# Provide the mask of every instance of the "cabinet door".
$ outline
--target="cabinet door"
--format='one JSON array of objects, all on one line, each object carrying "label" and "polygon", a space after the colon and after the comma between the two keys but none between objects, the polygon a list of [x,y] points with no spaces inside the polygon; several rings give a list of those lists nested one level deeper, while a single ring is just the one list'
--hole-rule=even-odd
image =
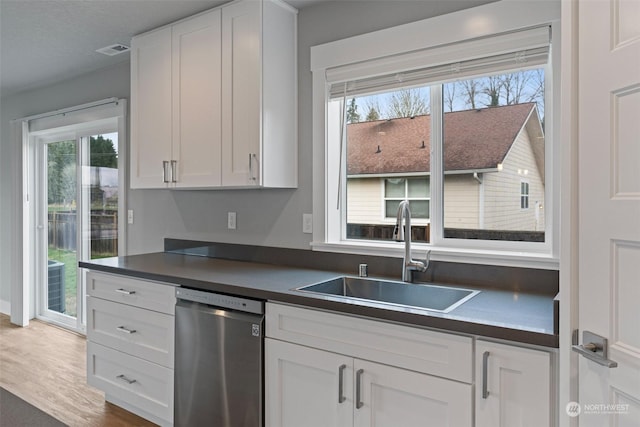
[{"label": "cabinet door", "polygon": [[174,25],[172,34],[173,90],[173,144],[172,155],[175,186],[192,188],[220,186],[221,180],[221,11],[217,9]]},{"label": "cabinet door", "polygon": [[169,176],[165,177],[163,163],[171,160],[172,113],[171,84],[171,28],[168,27],[133,38],[131,52],[131,151],[130,175],[131,188],[159,188],[166,187]]},{"label": "cabinet door", "polygon": [[472,385],[457,382],[384,365],[363,361],[356,359],[354,365],[355,390],[354,395],[354,426],[359,427],[375,426],[380,427],[407,427],[442,426],[459,427],[472,426]]},{"label": "cabinet door", "polygon": [[[550,354],[546,352],[487,342],[478,341],[476,345],[476,427],[512,426],[533,427],[549,426],[551,422],[550,403],[551,399],[550,386]],[[483,375],[486,371],[486,386],[487,396],[483,397],[484,384]],[[486,357],[486,368],[483,362]]]},{"label": "cabinet door", "polygon": [[[265,383],[266,427],[350,427],[353,422],[353,377],[353,358],[271,339],[265,339]],[[340,399],[340,380],[342,380],[342,394],[344,398]]]},{"label": "cabinet door", "polygon": [[260,2],[249,0],[231,4],[222,8],[222,72],[223,110],[222,181],[224,186],[247,186],[260,185],[261,181],[261,92],[261,29]]}]

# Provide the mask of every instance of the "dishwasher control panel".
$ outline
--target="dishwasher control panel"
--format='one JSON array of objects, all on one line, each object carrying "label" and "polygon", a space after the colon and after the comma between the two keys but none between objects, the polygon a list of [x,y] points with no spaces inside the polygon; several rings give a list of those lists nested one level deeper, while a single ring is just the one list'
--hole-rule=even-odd
[{"label": "dishwasher control panel", "polygon": [[203,291],[185,288],[176,288],[176,298],[200,303],[216,307],[229,309],[256,314],[264,314],[264,303],[261,301],[239,297]]}]

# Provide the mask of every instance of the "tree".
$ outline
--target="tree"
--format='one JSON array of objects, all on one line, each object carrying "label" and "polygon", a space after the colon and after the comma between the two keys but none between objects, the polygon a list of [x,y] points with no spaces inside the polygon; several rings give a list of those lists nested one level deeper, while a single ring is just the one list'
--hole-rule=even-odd
[{"label": "tree", "polygon": [[454,110],[454,104],[457,98],[456,95],[456,88],[459,83],[453,82],[444,85],[444,104],[448,111],[451,112]]},{"label": "tree", "polygon": [[421,89],[403,89],[392,93],[388,110],[387,118],[393,118],[412,117],[429,113],[429,108],[427,100],[422,94]]},{"label": "tree", "polygon": [[365,121],[375,121],[380,119],[380,116],[378,112],[375,107],[370,107],[367,114],[365,118]]},{"label": "tree", "polygon": [[484,84],[481,92],[489,97],[489,101],[486,106],[493,107],[500,105],[500,98],[501,90],[504,84],[503,80],[503,76],[490,76],[482,80]]},{"label": "tree", "polygon": [[479,82],[474,79],[470,79],[472,80],[467,80],[460,82],[460,86],[462,90],[462,95],[466,104],[472,109],[476,109],[476,97],[479,91]]},{"label": "tree", "polygon": [[358,105],[357,107],[355,98],[352,98],[348,105],[347,110],[347,123],[356,123],[360,122],[360,115],[357,111]]},{"label": "tree", "polygon": [[47,145],[47,156],[48,204],[55,204],[62,203],[65,196],[62,190],[65,180],[64,172],[66,168],[69,175],[68,166],[71,165],[75,166],[76,162],[76,148],[75,141],[63,141],[52,143]]},{"label": "tree", "polygon": [[106,139],[101,135],[96,136],[98,137],[90,137],[90,166],[98,167],[117,168],[117,154],[112,140]]}]

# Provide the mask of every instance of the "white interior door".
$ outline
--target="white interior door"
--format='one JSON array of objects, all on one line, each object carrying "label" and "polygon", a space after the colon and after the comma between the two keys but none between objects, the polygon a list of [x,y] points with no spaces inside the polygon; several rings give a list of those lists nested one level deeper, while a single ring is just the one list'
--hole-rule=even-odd
[{"label": "white interior door", "polygon": [[579,405],[568,415],[579,416],[579,426],[640,426],[640,0],[585,0],[578,3],[579,53],[579,149],[579,313],[580,343],[584,345],[582,336],[585,330],[608,338],[608,359],[617,362],[617,367],[605,367],[585,357],[579,357]]}]

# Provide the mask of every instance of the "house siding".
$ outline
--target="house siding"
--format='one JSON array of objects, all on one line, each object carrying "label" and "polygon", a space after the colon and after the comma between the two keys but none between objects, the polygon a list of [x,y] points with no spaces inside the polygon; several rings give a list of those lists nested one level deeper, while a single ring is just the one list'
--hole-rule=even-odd
[{"label": "house siding", "polygon": [[385,221],[383,217],[384,213],[383,204],[383,192],[380,178],[349,178],[347,181],[347,217],[349,223],[358,224],[382,224],[395,222],[391,220]]},{"label": "house siding", "polygon": [[476,229],[480,227],[479,209],[481,188],[479,182],[470,174],[462,175],[449,175],[445,176],[444,185],[444,224],[445,228],[455,228]]},{"label": "house siding", "polygon": [[[545,226],[544,221],[544,186],[531,147],[527,132],[521,132],[503,162],[502,172],[484,173],[485,208],[484,229],[492,230],[543,231]],[[529,183],[529,209],[520,209],[520,185],[522,181]],[[536,209],[538,213],[536,220]],[[525,169],[528,173],[524,173]]]}]

